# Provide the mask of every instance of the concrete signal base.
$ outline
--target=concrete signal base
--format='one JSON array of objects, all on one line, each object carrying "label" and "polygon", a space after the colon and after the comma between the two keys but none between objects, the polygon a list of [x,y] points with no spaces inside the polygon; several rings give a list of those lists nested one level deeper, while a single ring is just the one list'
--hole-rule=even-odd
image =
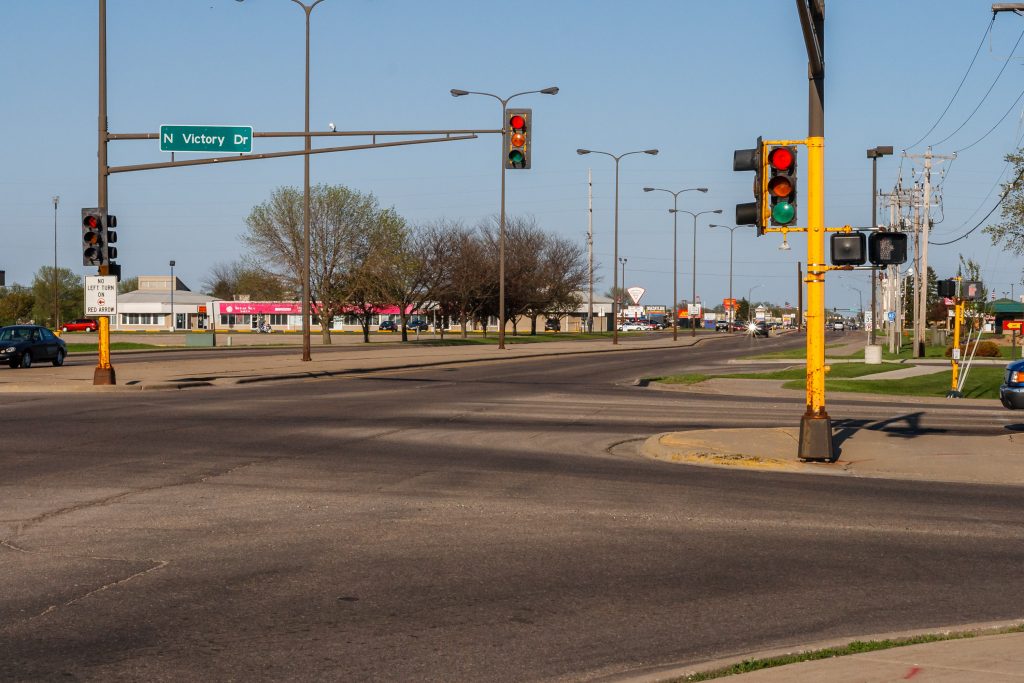
[{"label": "concrete signal base", "polygon": [[116,385],[116,374],[113,365],[105,368],[97,366],[94,371],[93,386],[103,386]]},{"label": "concrete signal base", "polygon": [[833,446],[831,422],[829,415],[815,416],[805,415],[801,417],[798,456],[801,461],[820,461],[835,462],[836,458]]}]

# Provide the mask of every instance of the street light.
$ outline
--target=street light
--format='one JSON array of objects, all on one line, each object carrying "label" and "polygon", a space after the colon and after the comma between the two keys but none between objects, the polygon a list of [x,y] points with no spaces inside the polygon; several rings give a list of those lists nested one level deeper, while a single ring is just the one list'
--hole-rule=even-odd
[{"label": "street light", "polygon": [[54,329],[60,329],[58,294],[58,275],[57,270],[58,266],[57,253],[57,212],[60,196],[53,196],[52,200],[54,209],[54,257],[53,276],[54,298],[54,306],[53,323]]},{"label": "street light", "polygon": [[[866,150],[867,158],[872,159],[872,209],[870,226],[875,227],[877,218],[877,159],[882,156],[893,155],[893,146],[878,146]],[[876,340],[875,331],[878,324],[876,317],[876,295],[877,267],[873,266],[871,270],[871,297],[872,323],[869,338],[869,344],[874,345]]]},{"label": "street light", "polygon": [[174,332],[176,327],[176,322],[174,308],[174,292],[175,288],[174,275],[175,260],[169,260],[170,272],[170,286],[171,290],[170,295],[170,308],[171,332]]},{"label": "street light", "polygon": [[861,323],[863,323],[863,318],[864,314],[863,309],[863,301],[862,290],[856,287],[854,287],[848,284],[844,283],[844,286],[858,293],[859,309],[860,314],[861,318]]},{"label": "street light", "polygon": [[[313,0],[309,5],[299,0],[290,0],[302,8],[305,14],[305,134],[303,229],[302,305],[302,361],[311,361],[310,336],[310,272],[311,268],[310,193],[310,162],[311,142],[309,121],[310,117],[310,17],[312,10],[324,0]],[[244,0],[235,0],[240,3]]]},{"label": "street light", "polygon": [[[622,293],[625,289],[625,270],[626,264],[628,260],[626,257],[619,257],[618,260],[621,265],[622,273],[621,279],[622,283],[622,287],[620,291],[614,294],[618,297],[622,298]],[[618,327],[618,321],[613,319],[614,324]]]},{"label": "street light", "polygon": [[[689,214],[693,217],[693,267],[692,290],[692,302],[696,304],[696,246],[697,224],[697,217],[701,215],[710,213],[721,214],[723,210],[719,209],[698,212],[694,213],[686,210],[670,209],[669,211],[674,214],[681,212]],[[694,337],[696,333],[696,328],[694,321],[690,320],[691,328],[691,336]],[[688,319],[690,318],[688,310]]]},{"label": "street light", "polygon": [[[673,211],[673,302],[672,306],[673,316],[673,339],[675,342],[678,338],[678,315],[677,311],[678,297],[676,288],[678,279],[677,266],[677,214]],[[708,193],[708,188],[689,188],[677,191],[673,191],[661,188],[645,187],[644,192],[660,191],[667,192],[673,195],[673,208],[677,208],[678,195],[687,191],[698,191],[704,193]]]},{"label": "street light", "polygon": [[[728,297],[731,304],[732,298],[733,268],[733,244],[734,232],[739,226],[731,226],[716,224],[709,224],[709,228],[724,228],[730,230],[729,285],[729,292]],[[730,332],[734,319],[734,314],[735,310],[730,304],[729,313]]]},{"label": "street light", "polygon": [[[659,149],[638,150],[616,155],[603,151],[583,149],[576,149],[577,155],[583,155],[593,153],[603,154],[614,159],[615,163],[615,196],[613,275],[613,294],[618,289],[617,278],[617,271],[614,267],[614,263],[618,258],[618,234],[619,212],[619,163],[622,158],[634,154],[644,154],[655,155],[659,154]],[[616,296],[613,296],[612,309],[612,318],[613,322],[617,320]],[[613,324],[613,332],[612,341],[613,345],[618,344],[618,333],[617,324]]]},{"label": "street light", "polygon": [[544,89],[520,92],[503,98],[495,94],[490,93],[457,89],[451,89],[450,93],[454,98],[469,95],[481,95],[491,97],[499,101],[502,107],[501,140],[500,138],[501,152],[499,158],[501,169],[501,190],[499,224],[499,318],[498,349],[505,349],[505,236],[506,214],[505,207],[506,185],[506,178],[504,136],[508,124],[506,114],[508,102],[518,96],[529,94],[556,95],[560,88],[552,86]]}]

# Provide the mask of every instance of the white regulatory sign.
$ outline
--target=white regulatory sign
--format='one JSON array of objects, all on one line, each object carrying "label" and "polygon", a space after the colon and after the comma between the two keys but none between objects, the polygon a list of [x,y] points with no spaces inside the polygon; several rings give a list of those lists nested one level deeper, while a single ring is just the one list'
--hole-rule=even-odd
[{"label": "white regulatory sign", "polygon": [[113,276],[85,276],[85,316],[90,317],[115,316],[117,312],[117,278]]}]

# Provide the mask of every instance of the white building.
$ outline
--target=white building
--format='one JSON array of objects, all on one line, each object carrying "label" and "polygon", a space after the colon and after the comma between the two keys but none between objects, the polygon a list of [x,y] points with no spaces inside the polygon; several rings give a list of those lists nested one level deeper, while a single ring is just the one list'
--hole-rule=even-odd
[{"label": "white building", "polygon": [[118,295],[118,314],[111,329],[123,331],[165,331],[176,330],[208,329],[208,312],[212,310],[213,296],[191,292],[187,286],[174,276],[172,289],[172,277],[168,275],[154,276],[139,276],[137,290]]}]

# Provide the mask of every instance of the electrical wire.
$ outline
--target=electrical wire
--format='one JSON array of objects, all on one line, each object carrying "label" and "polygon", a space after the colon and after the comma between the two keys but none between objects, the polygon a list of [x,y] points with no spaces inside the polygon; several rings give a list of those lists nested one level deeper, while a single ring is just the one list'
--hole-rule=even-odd
[{"label": "electrical wire", "polygon": [[986,92],[975,108],[959,127],[943,139],[930,145],[934,147],[944,143],[955,135],[973,118],[974,114],[978,111],[989,95],[1009,64],[1017,48],[1024,36],[1024,31],[1022,31],[1016,42],[1009,58],[1004,63]]},{"label": "electrical wire", "polygon": [[1022,90],[1008,110],[1004,114],[986,133],[972,143],[954,151],[954,154],[958,154],[974,146],[982,141],[996,129],[1016,107],[1024,96],[1024,90]]},{"label": "electrical wire", "polygon": [[967,237],[984,224],[987,220],[1002,204],[1005,199],[1014,188],[1024,177],[1024,168],[1010,184],[1005,191],[1000,197],[998,201],[992,208],[977,224],[964,234],[952,240],[945,242],[936,242],[929,240],[929,244],[936,246],[943,246],[955,243]]},{"label": "electrical wire", "polygon": [[915,143],[903,148],[905,151],[914,148],[930,135],[942,120],[950,108],[953,102],[956,98],[973,67],[979,53],[992,29],[995,19],[994,15],[992,19],[988,24],[975,53],[961,81],[943,111],[933,125]]}]

